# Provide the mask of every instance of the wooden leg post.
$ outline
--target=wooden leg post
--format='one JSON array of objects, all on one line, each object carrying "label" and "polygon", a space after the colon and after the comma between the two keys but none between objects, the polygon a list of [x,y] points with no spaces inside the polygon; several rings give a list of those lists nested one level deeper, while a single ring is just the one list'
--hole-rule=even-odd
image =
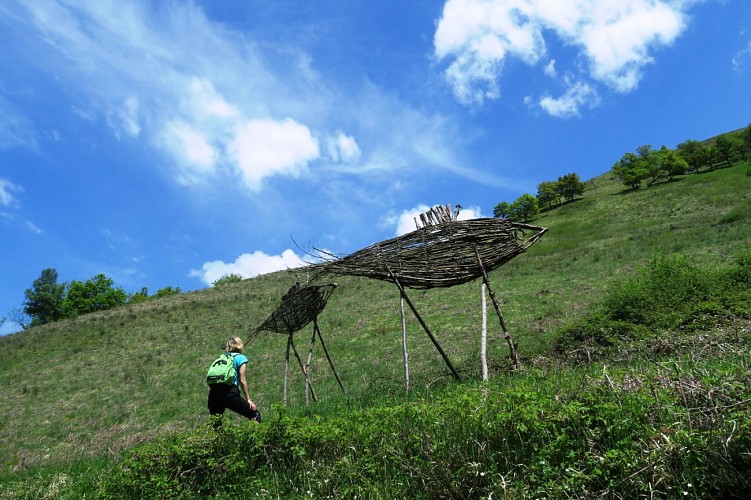
[{"label": "wooden leg post", "polygon": [[321,343],[321,345],[325,353],[330,366],[334,374],[342,392],[346,392],[342,382],[338,372],[335,367],[331,357],[327,349],[323,338],[317,323],[317,317],[314,321],[314,329],[317,333]]},{"label": "wooden leg post", "polygon": [[497,300],[495,294],[490,285],[490,282],[481,260],[477,246],[475,246],[475,254],[483,276],[483,281],[488,291],[500,322],[501,327],[504,333],[504,337],[507,342],[514,367],[519,368],[519,362],[515,346],[511,337],[511,335],[507,327],[501,311],[500,305]]}]

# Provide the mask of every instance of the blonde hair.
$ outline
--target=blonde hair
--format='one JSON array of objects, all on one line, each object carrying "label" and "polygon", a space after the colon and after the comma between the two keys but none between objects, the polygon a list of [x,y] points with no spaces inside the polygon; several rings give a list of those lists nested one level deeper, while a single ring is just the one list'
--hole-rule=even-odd
[{"label": "blonde hair", "polygon": [[242,353],[244,345],[242,340],[238,337],[234,337],[230,337],[227,341],[226,346],[226,352],[231,352]]}]

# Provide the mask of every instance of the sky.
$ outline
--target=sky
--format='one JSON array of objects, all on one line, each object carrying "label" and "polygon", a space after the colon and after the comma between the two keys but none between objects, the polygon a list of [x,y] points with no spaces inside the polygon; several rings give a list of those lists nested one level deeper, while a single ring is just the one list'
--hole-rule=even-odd
[{"label": "sky", "polygon": [[[264,0],[142,1],[134,0],[0,0],[0,319],[23,307],[24,293],[47,267],[57,269],[59,282],[84,281],[103,273],[129,293],[177,286],[184,292],[210,287],[217,278],[231,273],[249,277],[301,265],[314,246],[341,256],[414,229],[414,216],[435,205],[462,204],[461,218],[492,217],[495,204],[537,192],[538,184],[574,172],[584,181],[606,173],[623,154],[646,144],[673,148],[687,139],[703,139],[751,124],[751,3],[746,0]],[[0,334],[15,332],[19,327],[6,319]]]}]

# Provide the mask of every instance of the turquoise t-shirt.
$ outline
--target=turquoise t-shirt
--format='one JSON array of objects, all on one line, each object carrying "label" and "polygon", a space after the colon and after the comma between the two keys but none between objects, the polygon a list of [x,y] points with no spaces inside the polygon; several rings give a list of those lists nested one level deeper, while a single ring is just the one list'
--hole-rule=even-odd
[{"label": "turquoise t-shirt", "polygon": [[248,358],[244,355],[239,353],[226,353],[232,355],[234,354],[234,364],[235,370],[234,385],[239,387],[239,375],[240,367],[244,364],[248,363]]}]

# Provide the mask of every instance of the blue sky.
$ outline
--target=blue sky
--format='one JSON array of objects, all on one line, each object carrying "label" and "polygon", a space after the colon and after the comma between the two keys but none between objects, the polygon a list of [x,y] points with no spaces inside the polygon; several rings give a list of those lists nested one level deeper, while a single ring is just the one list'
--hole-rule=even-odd
[{"label": "blue sky", "polygon": [[[22,305],[25,291],[46,267],[57,268],[60,281],[85,280],[103,272],[128,292],[172,286],[187,291],[204,288],[227,272],[250,276],[300,264],[301,248],[320,247],[341,255],[412,229],[414,215],[436,204],[462,204],[462,217],[492,216],[494,205],[537,190],[538,183],[575,171],[584,181],[606,172],[624,153],[644,144],[673,147],[686,139],[702,139],[751,124],[751,2],[744,0],[635,0],[259,1],[2,0],[0,12],[0,318]],[[7,320],[0,334],[18,329]]]}]

